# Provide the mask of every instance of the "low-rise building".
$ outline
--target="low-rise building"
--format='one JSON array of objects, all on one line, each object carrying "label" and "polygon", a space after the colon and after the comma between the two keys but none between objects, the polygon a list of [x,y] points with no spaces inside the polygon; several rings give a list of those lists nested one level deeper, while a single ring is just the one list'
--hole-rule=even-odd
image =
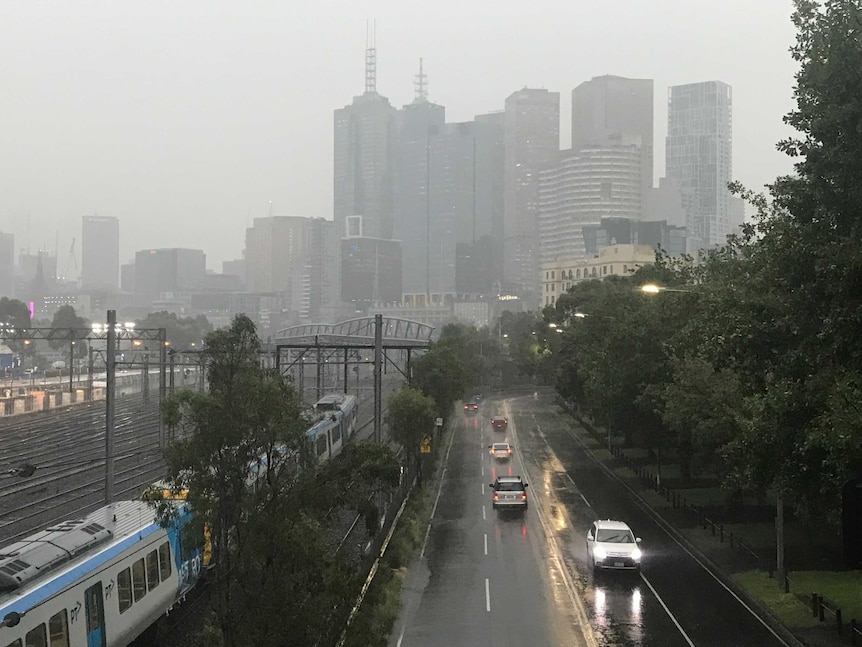
[{"label": "low-rise building", "polygon": [[641,266],[652,264],[655,260],[655,250],[649,245],[619,244],[606,247],[599,250],[597,255],[591,258],[578,260],[558,259],[542,264],[542,306],[553,305],[561,294],[565,293],[571,286],[578,282],[593,279],[601,279],[614,275],[629,275]]}]

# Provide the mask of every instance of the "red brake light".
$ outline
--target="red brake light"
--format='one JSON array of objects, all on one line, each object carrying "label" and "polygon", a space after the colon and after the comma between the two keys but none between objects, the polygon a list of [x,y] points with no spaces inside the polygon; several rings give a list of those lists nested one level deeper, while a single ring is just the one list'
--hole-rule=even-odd
[{"label": "red brake light", "polygon": [[499,494],[496,492],[494,492],[493,497],[494,500],[498,500],[499,498]]},{"label": "red brake light", "polygon": [[522,492],[521,494],[521,498],[522,500],[526,500],[526,492]]}]

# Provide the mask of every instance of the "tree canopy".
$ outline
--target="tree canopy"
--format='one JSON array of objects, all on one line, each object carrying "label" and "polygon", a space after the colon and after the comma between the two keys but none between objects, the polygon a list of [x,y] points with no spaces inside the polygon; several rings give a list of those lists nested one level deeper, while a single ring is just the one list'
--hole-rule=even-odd
[{"label": "tree canopy", "polygon": [[[780,490],[802,515],[836,521],[842,483],[862,471],[862,433],[858,428],[858,396],[862,390],[862,290],[862,138],[862,95],[858,92],[862,55],[862,4],[857,0],[796,0],[793,21],[799,33],[791,54],[799,64],[794,93],[796,108],[784,118],[798,133],[777,146],[796,160],[794,175],[777,178],[762,195],[735,184],[730,187],[755,207],[755,219],[721,248],[700,259],[657,257],[656,263],[628,277],[578,283],[543,313],[545,326],[552,322],[564,331],[558,350],[542,360],[554,370],[558,392],[585,412],[625,433],[627,440],[652,448],[673,447],[688,468],[720,474],[728,488],[763,493]],[[648,281],[679,290],[647,296],[636,289]]]}]

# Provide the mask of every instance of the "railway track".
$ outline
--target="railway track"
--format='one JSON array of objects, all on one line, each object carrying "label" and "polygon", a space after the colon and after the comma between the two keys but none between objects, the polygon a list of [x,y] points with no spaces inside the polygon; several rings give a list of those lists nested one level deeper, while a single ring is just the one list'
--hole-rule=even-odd
[{"label": "railway track", "polygon": [[[103,505],[105,486],[105,408],[104,401],[45,412],[36,412],[0,420],[0,546],[12,542],[61,520],[83,516]],[[146,404],[139,393],[125,396],[116,400],[114,447],[114,500],[136,498],[152,483],[164,477],[166,468],[159,445],[159,411],[157,398],[151,397]],[[358,428],[369,426],[373,419],[373,402],[368,392],[363,392],[360,399],[358,415]],[[20,479],[11,472],[25,464],[36,466],[35,474]],[[396,380],[384,380],[384,398],[397,390]]]}]

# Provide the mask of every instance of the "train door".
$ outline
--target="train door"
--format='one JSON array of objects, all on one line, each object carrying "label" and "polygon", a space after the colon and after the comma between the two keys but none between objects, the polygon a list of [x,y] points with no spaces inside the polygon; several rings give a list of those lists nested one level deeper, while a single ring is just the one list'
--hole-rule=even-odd
[{"label": "train door", "polygon": [[103,598],[101,581],[97,583],[85,590],[85,606],[87,641],[87,647],[105,647],[106,643]]}]

